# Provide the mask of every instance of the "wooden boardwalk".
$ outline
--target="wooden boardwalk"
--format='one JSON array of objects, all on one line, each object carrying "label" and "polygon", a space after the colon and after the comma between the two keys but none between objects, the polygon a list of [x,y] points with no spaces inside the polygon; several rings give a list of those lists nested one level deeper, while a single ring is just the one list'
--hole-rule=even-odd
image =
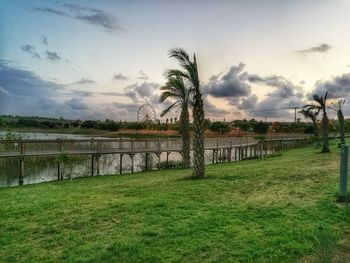
[{"label": "wooden boardwalk", "polygon": [[[63,154],[70,155],[114,154],[125,154],[148,153],[175,152],[181,152],[182,148],[182,141],[178,138],[154,139],[124,139],[77,139],[73,140],[69,139],[45,140],[0,140],[0,158],[11,157],[28,157],[55,156]],[[205,150],[214,150],[234,148],[244,147],[256,145],[260,142],[251,137],[239,138],[205,138]],[[265,143],[280,142],[292,142],[304,140],[304,136],[294,137],[272,137],[264,140]]]},{"label": "wooden boardwalk", "polygon": [[[24,162],[27,157],[41,157],[50,156],[57,157],[57,169],[58,179],[63,179],[62,170],[64,163],[64,156],[82,155],[91,156],[91,175],[99,175],[99,161],[101,155],[112,154],[116,154],[120,155],[120,173],[122,173],[123,159],[123,155],[129,155],[131,159],[131,173],[134,168],[134,154],[145,154],[145,166],[147,170],[147,161],[150,154],[156,154],[158,158],[158,167],[160,168],[161,164],[160,155],[165,152],[167,163],[170,152],[177,152],[181,154],[182,150],[182,142],[181,138],[136,139],[127,139],[121,138],[119,139],[75,139],[39,140],[0,140],[0,158],[19,158],[19,185],[23,185],[24,169]],[[234,157],[234,161],[238,161],[247,158],[257,158],[280,149],[303,146],[307,140],[307,137],[300,135],[292,135],[288,136],[269,137],[261,141],[256,140],[252,137],[233,138],[233,137],[205,138],[205,150],[212,151],[213,156],[212,159],[214,163],[224,159],[229,162],[232,161],[232,152]]]}]

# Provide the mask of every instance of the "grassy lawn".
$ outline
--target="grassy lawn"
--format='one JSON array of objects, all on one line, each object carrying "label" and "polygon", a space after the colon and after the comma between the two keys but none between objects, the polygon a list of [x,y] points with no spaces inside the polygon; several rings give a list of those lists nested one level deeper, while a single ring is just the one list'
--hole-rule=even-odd
[{"label": "grassy lawn", "polygon": [[207,166],[207,180],[190,180],[191,170],[167,170],[119,176],[107,176],[0,189],[0,262],[299,262],[322,262],[336,256],[342,259],[350,254],[332,255],[343,249],[337,245],[350,230],[350,207],[335,204],[338,185],[339,150],[333,146],[331,154],[320,154],[312,148],[285,151],[281,156],[264,159]]}]

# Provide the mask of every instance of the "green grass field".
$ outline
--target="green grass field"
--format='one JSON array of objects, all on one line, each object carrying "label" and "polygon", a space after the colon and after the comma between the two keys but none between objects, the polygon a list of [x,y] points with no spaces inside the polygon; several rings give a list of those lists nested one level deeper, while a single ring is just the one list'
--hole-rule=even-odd
[{"label": "green grass field", "polygon": [[347,255],[338,254],[338,240],[344,240],[344,235],[350,232],[350,207],[335,203],[338,186],[339,150],[333,146],[331,154],[320,154],[313,148],[298,149],[285,152],[280,156],[265,159],[213,165],[207,166],[207,178],[202,180],[190,180],[191,170],[167,170],[119,176],[107,176],[0,189],[0,262],[7,262],[279,262],[328,262],[335,256],[343,261]]}]

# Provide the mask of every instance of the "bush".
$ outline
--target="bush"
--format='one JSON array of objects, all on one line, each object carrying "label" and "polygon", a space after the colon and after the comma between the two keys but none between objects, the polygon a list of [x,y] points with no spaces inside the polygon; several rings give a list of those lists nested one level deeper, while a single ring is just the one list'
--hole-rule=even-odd
[{"label": "bush", "polygon": [[210,126],[210,130],[216,132],[223,130],[228,130],[229,128],[229,124],[225,122],[212,122]]},{"label": "bush", "polygon": [[253,126],[253,131],[260,134],[266,134],[267,130],[269,129],[269,125],[266,123],[264,123],[262,121],[255,123]]}]

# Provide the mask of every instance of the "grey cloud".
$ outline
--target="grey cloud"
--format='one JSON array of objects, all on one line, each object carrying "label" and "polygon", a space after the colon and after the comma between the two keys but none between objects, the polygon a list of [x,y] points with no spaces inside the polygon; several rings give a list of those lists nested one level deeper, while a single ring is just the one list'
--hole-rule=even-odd
[{"label": "grey cloud", "polygon": [[148,80],[150,78],[141,70],[139,71],[139,75],[138,79],[144,80]]},{"label": "grey cloud", "polygon": [[47,46],[48,44],[48,42],[47,37],[43,36],[42,37],[42,43]]},{"label": "grey cloud", "polygon": [[304,95],[300,86],[297,86],[286,78],[274,75],[266,77],[262,77],[256,74],[252,74],[244,73],[243,78],[252,83],[262,84],[273,87],[273,91],[266,94],[265,98],[258,102],[258,97],[254,94],[245,97],[237,98],[229,103],[240,110],[244,110],[249,115],[257,117],[266,117],[275,118],[290,117],[292,116],[290,110],[291,107],[299,107],[305,104]]},{"label": "grey cloud", "polygon": [[25,52],[29,54],[33,57],[39,59],[41,58],[39,54],[36,51],[35,47],[32,46],[27,44],[28,45],[23,45],[21,48],[23,52]]},{"label": "grey cloud", "polygon": [[36,11],[46,13],[54,14],[59,16],[70,17],[68,14],[62,11],[48,7],[33,7],[33,10]]},{"label": "grey cloud", "polygon": [[75,84],[80,84],[78,85],[83,84],[92,84],[96,83],[94,80],[85,78],[82,78],[82,79],[76,82]]},{"label": "grey cloud", "polygon": [[7,92],[2,92],[3,96],[0,96],[0,112],[21,115],[30,114],[42,115],[45,111],[38,106],[40,101],[43,101],[57,96],[60,92],[64,90],[64,86],[55,82],[42,79],[32,71],[25,69],[16,67],[5,63],[0,63],[0,86]]},{"label": "grey cloud", "polygon": [[67,94],[69,95],[81,97],[90,97],[96,93],[89,91],[73,90],[72,90]]},{"label": "grey cloud", "polygon": [[73,98],[65,102],[68,106],[75,110],[85,110],[89,109],[89,108],[88,104],[84,103],[81,98]]},{"label": "grey cloud", "polygon": [[0,94],[7,95],[11,94],[4,88],[0,86]]},{"label": "grey cloud", "polygon": [[0,63],[0,86],[9,91],[11,94],[15,94],[17,96],[37,96],[42,94],[45,95],[51,95],[54,93],[64,89],[64,85],[50,81],[44,80],[31,71],[30,70],[13,67],[6,64]]},{"label": "grey cloud", "polygon": [[107,96],[115,96],[120,97],[121,96],[125,96],[125,93],[115,92],[102,92],[99,94]]},{"label": "grey cloud", "polygon": [[149,102],[154,104],[158,104],[159,103],[160,93],[159,94],[160,89],[160,85],[156,83],[150,82],[144,82],[140,84],[136,83],[129,86],[125,88],[125,95],[131,99],[135,102],[139,103],[144,102]]},{"label": "grey cloud", "polygon": [[58,52],[54,52],[46,51],[46,53],[47,59],[48,59],[55,62],[60,60],[62,58],[56,53]]},{"label": "grey cloud", "polygon": [[255,83],[259,82],[263,82],[264,80],[264,78],[259,76],[260,75],[254,74],[249,74],[246,72],[245,71],[242,75],[242,79],[243,78],[249,81],[250,82]]},{"label": "grey cloud", "polygon": [[323,53],[329,51],[331,48],[331,46],[325,43],[324,43],[317,46],[316,46],[301,50],[297,50],[296,52],[300,54],[315,53]]},{"label": "grey cloud", "polygon": [[220,117],[220,115],[224,115],[230,113],[226,110],[222,109],[219,108],[209,101],[207,96],[203,96],[204,110],[207,117]]},{"label": "grey cloud", "polygon": [[83,98],[95,94],[95,93],[87,91],[71,90],[67,90],[65,85],[60,84],[53,81],[48,81],[43,79],[30,70],[16,67],[7,61],[0,61],[0,114],[25,115],[32,115],[52,117],[63,117],[73,119],[103,119],[107,118],[116,120],[123,119],[130,119],[135,120],[138,107],[144,102],[140,100],[140,103],[100,103],[87,104]]},{"label": "grey cloud", "polygon": [[246,97],[245,97],[240,100],[238,104],[234,103],[236,102],[232,102],[230,103],[234,105],[238,108],[237,109],[245,110],[246,109],[255,109],[256,106],[258,101],[258,97],[254,94],[253,95]]},{"label": "grey cloud", "polygon": [[124,74],[118,73],[120,74],[114,74],[113,77],[114,80],[123,80],[121,81],[125,80],[128,80],[129,78],[128,77],[123,75]]},{"label": "grey cloud", "polygon": [[241,63],[237,66],[232,66],[226,74],[222,75],[222,77],[216,76],[211,77],[210,82],[205,86],[206,93],[215,97],[238,97],[245,96],[249,95],[251,91],[251,87],[246,83],[244,76],[242,73],[245,65]]},{"label": "grey cloud", "polygon": [[36,11],[56,15],[63,17],[67,17],[87,23],[104,29],[107,31],[123,30],[117,18],[110,14],[106,12],[99,9],[82,6],[74,4],[63,4],[62,7],[63,10],[47,7],[34,7],[33,10]]},{"label": "grey cloud", "polygon": [[237,108],[242,109],[246,108],[248,114],[253,116],[260,117],[280,118],[285,117],[289,118],[292,117],[293,112],[291,112],[291,108],[296,107],[300,107],[305,104],[304,96],[301,93],[295,92],[289,96],[285,96],[285,90],[281,89],[278,89],[273,92],[267,94],[265,98],[259,102],[253,96],[249,97],[245,100],[241,101]]},{"label": "grey cloud", "polygon": [[350,73],[346,73],[339,76],[334,77],[330,80],[324,81],[320,81],[316,82],[316,87],[309,95],[310,99],[311,98],[313,94],[323,95],[327,90],[328,92],[328,97],[331,98],[336,98],[347,97],[350,93]]}]

